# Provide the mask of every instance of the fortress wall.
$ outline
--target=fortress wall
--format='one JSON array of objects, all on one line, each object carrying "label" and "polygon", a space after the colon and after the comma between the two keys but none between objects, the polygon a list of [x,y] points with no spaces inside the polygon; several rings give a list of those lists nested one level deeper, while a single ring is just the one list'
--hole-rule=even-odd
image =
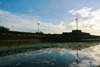
[{"label": "fortress wall", "polygon": [[0,39],[29,39],[33,38],[31,39],[41,38],[45,36],[44,34],[40,34],[32,33],[20,32],[14,32],[10,31],[12,32],[8,31],[0,31]]},{"label": "fortress wall", "polygon": [[88,34],[82,33],[84,34],[73,34],[69,33],[65,34],[43,34],[31,33],[23,32],[9,31],[0,31],[0,40],[7,40],[12,39],[10,40],[15,39],[54,39],[52,40],[57,39],[91,39],[95,38],[93,39],[100,38],[99,36],[93,36]]}]

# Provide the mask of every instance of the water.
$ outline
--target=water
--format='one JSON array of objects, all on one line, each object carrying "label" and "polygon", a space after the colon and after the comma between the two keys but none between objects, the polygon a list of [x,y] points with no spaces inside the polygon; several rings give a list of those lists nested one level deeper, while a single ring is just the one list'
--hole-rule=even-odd
[{"label": "water", "polygon": [[15,54],[13,53],[12,55],[2,56],[0,58],[0,67],[95,67],[99,65],[100,65],[100,44],[99,44],[95,46],[93,46],[79,50],[75,50],[63,48],[46,48],[38,50],[32,50],[25,52]]}]

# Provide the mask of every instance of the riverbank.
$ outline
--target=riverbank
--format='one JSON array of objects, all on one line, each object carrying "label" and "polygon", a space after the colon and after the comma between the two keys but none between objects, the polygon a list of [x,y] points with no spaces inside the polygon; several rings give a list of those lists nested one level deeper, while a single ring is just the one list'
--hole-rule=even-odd
[{"label": "riverbank", "polygon": [[80,50],[84,48],[88,48],[88,47],[97,45],[100,43],[98,42],[66,42],[64,43],[49,43],[35,44],[22,45],[18,46],[7,46],[3,47],[5,46],[1,47],[0,48],[0,56],[4,56],[13,54],[14,52],[14,54],[18,53],[22,53],[23,52],[37,50],[47,48],[63,48],[75,50]]},{"label": "riverbank", "polygon": [[67,42],[100,42],[100,39],[18,39],[14,40],[0,40],[0,47],[5,46],[19,46],[25,44],[23,45],[31,44],[35,44],[48,43],[56,43],[60,42],[58,43]]}]

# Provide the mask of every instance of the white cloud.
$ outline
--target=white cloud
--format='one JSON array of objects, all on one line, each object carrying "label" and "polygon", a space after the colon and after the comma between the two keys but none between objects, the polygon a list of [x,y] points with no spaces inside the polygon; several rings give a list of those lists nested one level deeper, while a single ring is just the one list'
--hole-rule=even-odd
[{"label": "white cloud", "polygon": [[[74,11],[76,10],[70,10],[69,13],[72,13],[74,15],[79,14],[81,16],[79,20],[78,21],[79,26],[78,24],[79,28],[80,29],[90,33],[95,34],[93,33],[94,31],[96,35],[100,35],[99,32],[100,34],[100,32],[97,31],[100,29],[100,22],[99,24],[100,20],[100,9],[93,11],[92,12],[92,8],[89,8],[85,7],[79,10]],[[74,21],[72,22],[68,25],[72,26],[73,29],[76,29],[76,22]],[[86,17],[88,19],[83,19]]]},{"label": "white cloud", "polygon": [[64,22],[59,23],[58,25],[54,25],[51,23],[47,23],[39,22],[41,27],[41,30],[42,28],[45,32],[45,29],[47,33],[62,33],[62,30],[66,29],[66,25],[64,25]]},{"label": "white cloud", "polygon": [[72,13],[76,10],[69,10],[69,13]]},{"label": "white cloud", "polygon": [[29,12],[33,12],[35,10],[29,7],[29,11],[28,9]]},{"label": "white cloud", "polygon": [[0,3],[1,5],[1,1]]},{"label": "white cloud", "polygon": [[38,27],[37,23],[40,23],[39,27],[41,32],[42,31],[44,31],[42,32],[47,31],[47,33],[60,33],[62,29],[65,29],[66,27],[66,25],[64,25],[64,22],[58,23],[60,24],[55,25],[51,23],[46,23],[39,21],[38,17],[39,18],[41,17],[39,16],[34,16],[34,14],[15,14],[5,11],[0,10],[0,21],[1,19],[0,25],[3,26],[10,28],[11,31],[12,29],[12,25],[14,25],[14,26],[13,30],[16,31],[30,32],[34,32],[38,31]]},{"label": "white cloud", "polygon": [[72,15],[79,14],[83,17],[90,17],[91,9],[93,8],[89,8],[85,7],[81,9],[76,11],[74,10],[69,10],[69,14],[70,13],[74,14]]}]

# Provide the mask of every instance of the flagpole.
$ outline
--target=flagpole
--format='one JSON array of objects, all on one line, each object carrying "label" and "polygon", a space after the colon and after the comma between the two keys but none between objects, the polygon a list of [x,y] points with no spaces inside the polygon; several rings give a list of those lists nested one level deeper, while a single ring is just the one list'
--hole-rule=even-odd
[{"label": "flagpole", "polygon": [[77,51],[77,55],[76,62],[78,65],[78,48]]},{"label": "flagpole", "polygon": [[76,17],[76,30],[78,30],[78,17]]},{"label": "flagpole", "polygon": [[77,20],[76,22],[76,31],[77,29]]}]

